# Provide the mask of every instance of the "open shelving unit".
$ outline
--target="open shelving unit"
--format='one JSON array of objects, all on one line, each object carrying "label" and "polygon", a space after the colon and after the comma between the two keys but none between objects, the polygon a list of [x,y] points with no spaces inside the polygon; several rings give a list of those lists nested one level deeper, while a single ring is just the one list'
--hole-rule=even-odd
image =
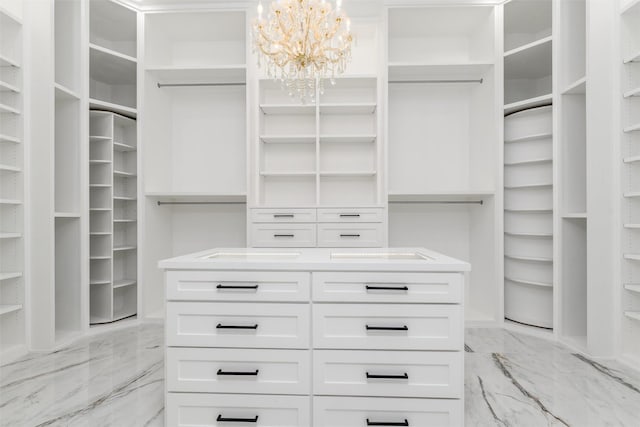
[{"label": "open shelving unit", "polygon": [[26,351],[27,341],[25,299],[25,248],[24,223],[25,219],[24,200],[25,195],[24,164],[25,151],[24,144],[23,86],[24,72],[22,66],[24,46],[23,41],[23,26],[21,17],[6,9],[0,7],[0,360],[4,360]]},{"label": "open shelving unit", "polygon": [[90,118],[90,271],[90,324],[108,323],[137,315],[138,280],[137,267],[137,196],[138,192],[137,175],[137,123],[133,119],[110,112],[90,111]]},{"label": "open shelving unit", "polygon": [[[246,245],[247,147],[249,116],[248,101],[253,83],[247,81],[247,12],[239,10],[161,12],[145,14],[144,39],[145,53],[142,59],[144,72],[142,119],[153,126],[142,126],[141,139],[145,141],[140,173],[145,196],[140,208],[146,239],[140,249],[141,280],[147,283],[162,283],[163,277],[156,263],[162,259],[215,246],[242,247]],[[141,309],[145,317],[163,317],[164,296],[160,288],[141,291]]]},{"label": "open shelving unit", "polygon": [[621,168],[622,218],[623,227],[621,232],[622,270],[621,274],[622,282],[617,285],[622,287],[620,292],[621,300],[619,352],[624,359],[640,366],[640,343],[637,338],[640,334],[640,261],[640,199],[636,196],[640,190],[640,101],[640,30],[640,1],[628,1],[622,4],[620,21],[621,25],[621,89],[622,93],[621,102],[621,146],[622,164]]},{"label": "open shelving unit", "polygon": [[426,246],[472,263],[474,269],[466,279],[466,318],[469,324],[500,324],[502,317],[502,298],[501,273],[502,243],[500,235],[502,227],[502,196],[495,190],[501,186],[502,176],[499,170],[501,159],[499,147],[501,117],[496,88],[499,70],[495,65],[499,56],[495,39],[498,23],[493,7],[475,6],[451,6],[389,7],[387,11],[387,41],[386,122],[388,162],[389,246]]}]

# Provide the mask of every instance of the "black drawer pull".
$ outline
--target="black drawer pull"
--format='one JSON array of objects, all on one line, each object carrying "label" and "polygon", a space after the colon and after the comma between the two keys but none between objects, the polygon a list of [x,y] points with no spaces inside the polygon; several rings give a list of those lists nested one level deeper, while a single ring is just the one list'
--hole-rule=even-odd
[{"label": "black drawer pull", "polygon": [[408,331],[408,326],[404,325],[400,327],[396,327],[376,326],[372,326],[366,325],[366,330],[378,330],[399,331]]},{"label": "black drawer pull", "polygon": [[253,418],[233,418],[223,417],[220,413],[215,421],[220,422],[226,422],[247,423],[257,423],[258,419],[258,415]]},{"label": "black drawer pull", "polygon": [[258,368],[254,371],[224,371],[220,368],[217,372],[218,377],[219,376],[257,376],[259,372]]},{"label": "black drawer pull", "polygon": [[296,236],[293,234],[273,234],[274,238],[292,238]]},{"label": "black drawer pull", "polygon": [[360,234],[340,234],[340,237],[344,238],[349,237],[359,238],[360,236]]},{"label": "black drawer pull", "polygon": [[366,285],[366,290],[381,290],[402,291],[407,291],[410,289],[406,286],[400,286],[396,287],[390,286],[380,286]]},{"label": "black drawer pull", "polygon": [[276,218],[293,218],[296,216],[293,214],[274,214],[273,217]]},{"label": "black drawer pull", "polygon": [[218,289],[258,289],[259,285],[225,285],[219,284],[215,287]]},{"label": "black drawer pull", "polygon": [[369,372],[366,372],[366,378],[369,379],[407,379],[409,378],[407,373],[405,373],[401,375],[387,375],[369,374]]},{"label": "black drawer pull", "polygon": [[217,323],[216,329],[250,329],[255,330],[258,328],[258,324],[250,325],[224,325],[219,323],[218,325]]},{"label": "black drawer pull", "polygon": [[408,427],[409,423],[407,419],[406,419],[402,422],[379,422],[371,421],[367,419],[366,418],[367,426],[383,426],[396,427],[394,426],[403,427]]},{"label": "black drawer pull", "polygon": [[339,215],[341,218],[346,217],[352,217],[359,218],[360,216],[360,214],[341,214]]}]

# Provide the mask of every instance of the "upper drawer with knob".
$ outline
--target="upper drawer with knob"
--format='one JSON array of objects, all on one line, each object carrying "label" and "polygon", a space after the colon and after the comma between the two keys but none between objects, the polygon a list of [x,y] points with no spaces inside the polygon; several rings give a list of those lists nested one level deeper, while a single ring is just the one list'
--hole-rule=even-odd
[{"label": "upper drawer with knob", "polygon": [[256,223],[277,223],[281,222],[288,223],[311,223],[316,222],[316,209],[286,208],[280,209],[267,208],[263,209],[251,209],[251,222]]},{"label": "upper drawer with knob", "polygon": [[461,303],[463,294],[463,275],[456,273],[396,273],[378,272],[374,273],[360,272],[324,272],[312,274],[312,285],[313,300],[319,302],[369,302],[392,303]]},{"label": "upper drawer with knob", "polygon": [[384,210],[380,208],[345,208],[341,209],[329,208],[321,208],[317,210],[318,222],[323,223],[359,222],[368,223],[376,223],[383,222],[384,214]]},{"label": "upper drawer with knob", "polygon": [[170,271],[166,272],[167,301],[231,301],[264,302],[308,302],[310,291],[310,274],[294,272],[265,272],[243,271],[234,272],[224,271]]}]

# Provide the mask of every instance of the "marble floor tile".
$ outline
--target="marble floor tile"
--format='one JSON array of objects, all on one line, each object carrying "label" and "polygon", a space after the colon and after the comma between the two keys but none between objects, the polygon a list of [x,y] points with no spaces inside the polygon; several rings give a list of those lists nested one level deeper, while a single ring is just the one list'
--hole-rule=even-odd
[{"label": "marble floor tile", "polygon": [[[465,417],[467,426],[529,427],[548,426],[594,427],[609,426],[640,427],[640,374],[613,361],[595,361],[574,353],[558,343],[500,329],[469,329],[466,333],[465,372]],[[17,361],[0,366],[0,426],[89,426],[93,427],[164,426],[163,391],[164,386],[163,327],[157,324],[144,324],[85,338],[63,349],[49,353],[33,353]]]}]

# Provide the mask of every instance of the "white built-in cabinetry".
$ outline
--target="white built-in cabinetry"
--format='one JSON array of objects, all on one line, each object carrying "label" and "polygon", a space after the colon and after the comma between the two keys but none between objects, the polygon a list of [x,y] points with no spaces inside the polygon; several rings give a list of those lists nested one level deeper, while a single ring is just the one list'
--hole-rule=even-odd
[{"label": "white built-in cabinetry", "polygon": [[622,196],[622,283],[617,283],[622,289],[620,324],[620,353],[626,359],[638,364],[640,360],[640,283],[640,1],[630,0],[622,3],[621,14],[621,35],[622,40],[621,77],[622,100],[621,115],[621,172]]},{"label": "white built-in cabinetry", "polygon": [[25,303],[26,294],[25,285],[25,267],[24,204],[25,200],[24,159],[25,155],[23,95],[24,72],[22,67],[24,56],[22,10],[21,2],[0,2],[0,360],[11,357],[24,351],[28,345],[26,325],[27,319]]},{"label": "white built-in cabinetry", "polygon": [[470,262],[473,268],[466,281],[466,320],[472,323],[494,323],[502,320],[502,198],[499,189],[502,185],[500,141],[502,132],[501,37],[501,9],[493,6],[458,6],[446,7],[438,6],[391,7],[387,10],[385,106],[388,161],[389,246],[425,246]]}]

